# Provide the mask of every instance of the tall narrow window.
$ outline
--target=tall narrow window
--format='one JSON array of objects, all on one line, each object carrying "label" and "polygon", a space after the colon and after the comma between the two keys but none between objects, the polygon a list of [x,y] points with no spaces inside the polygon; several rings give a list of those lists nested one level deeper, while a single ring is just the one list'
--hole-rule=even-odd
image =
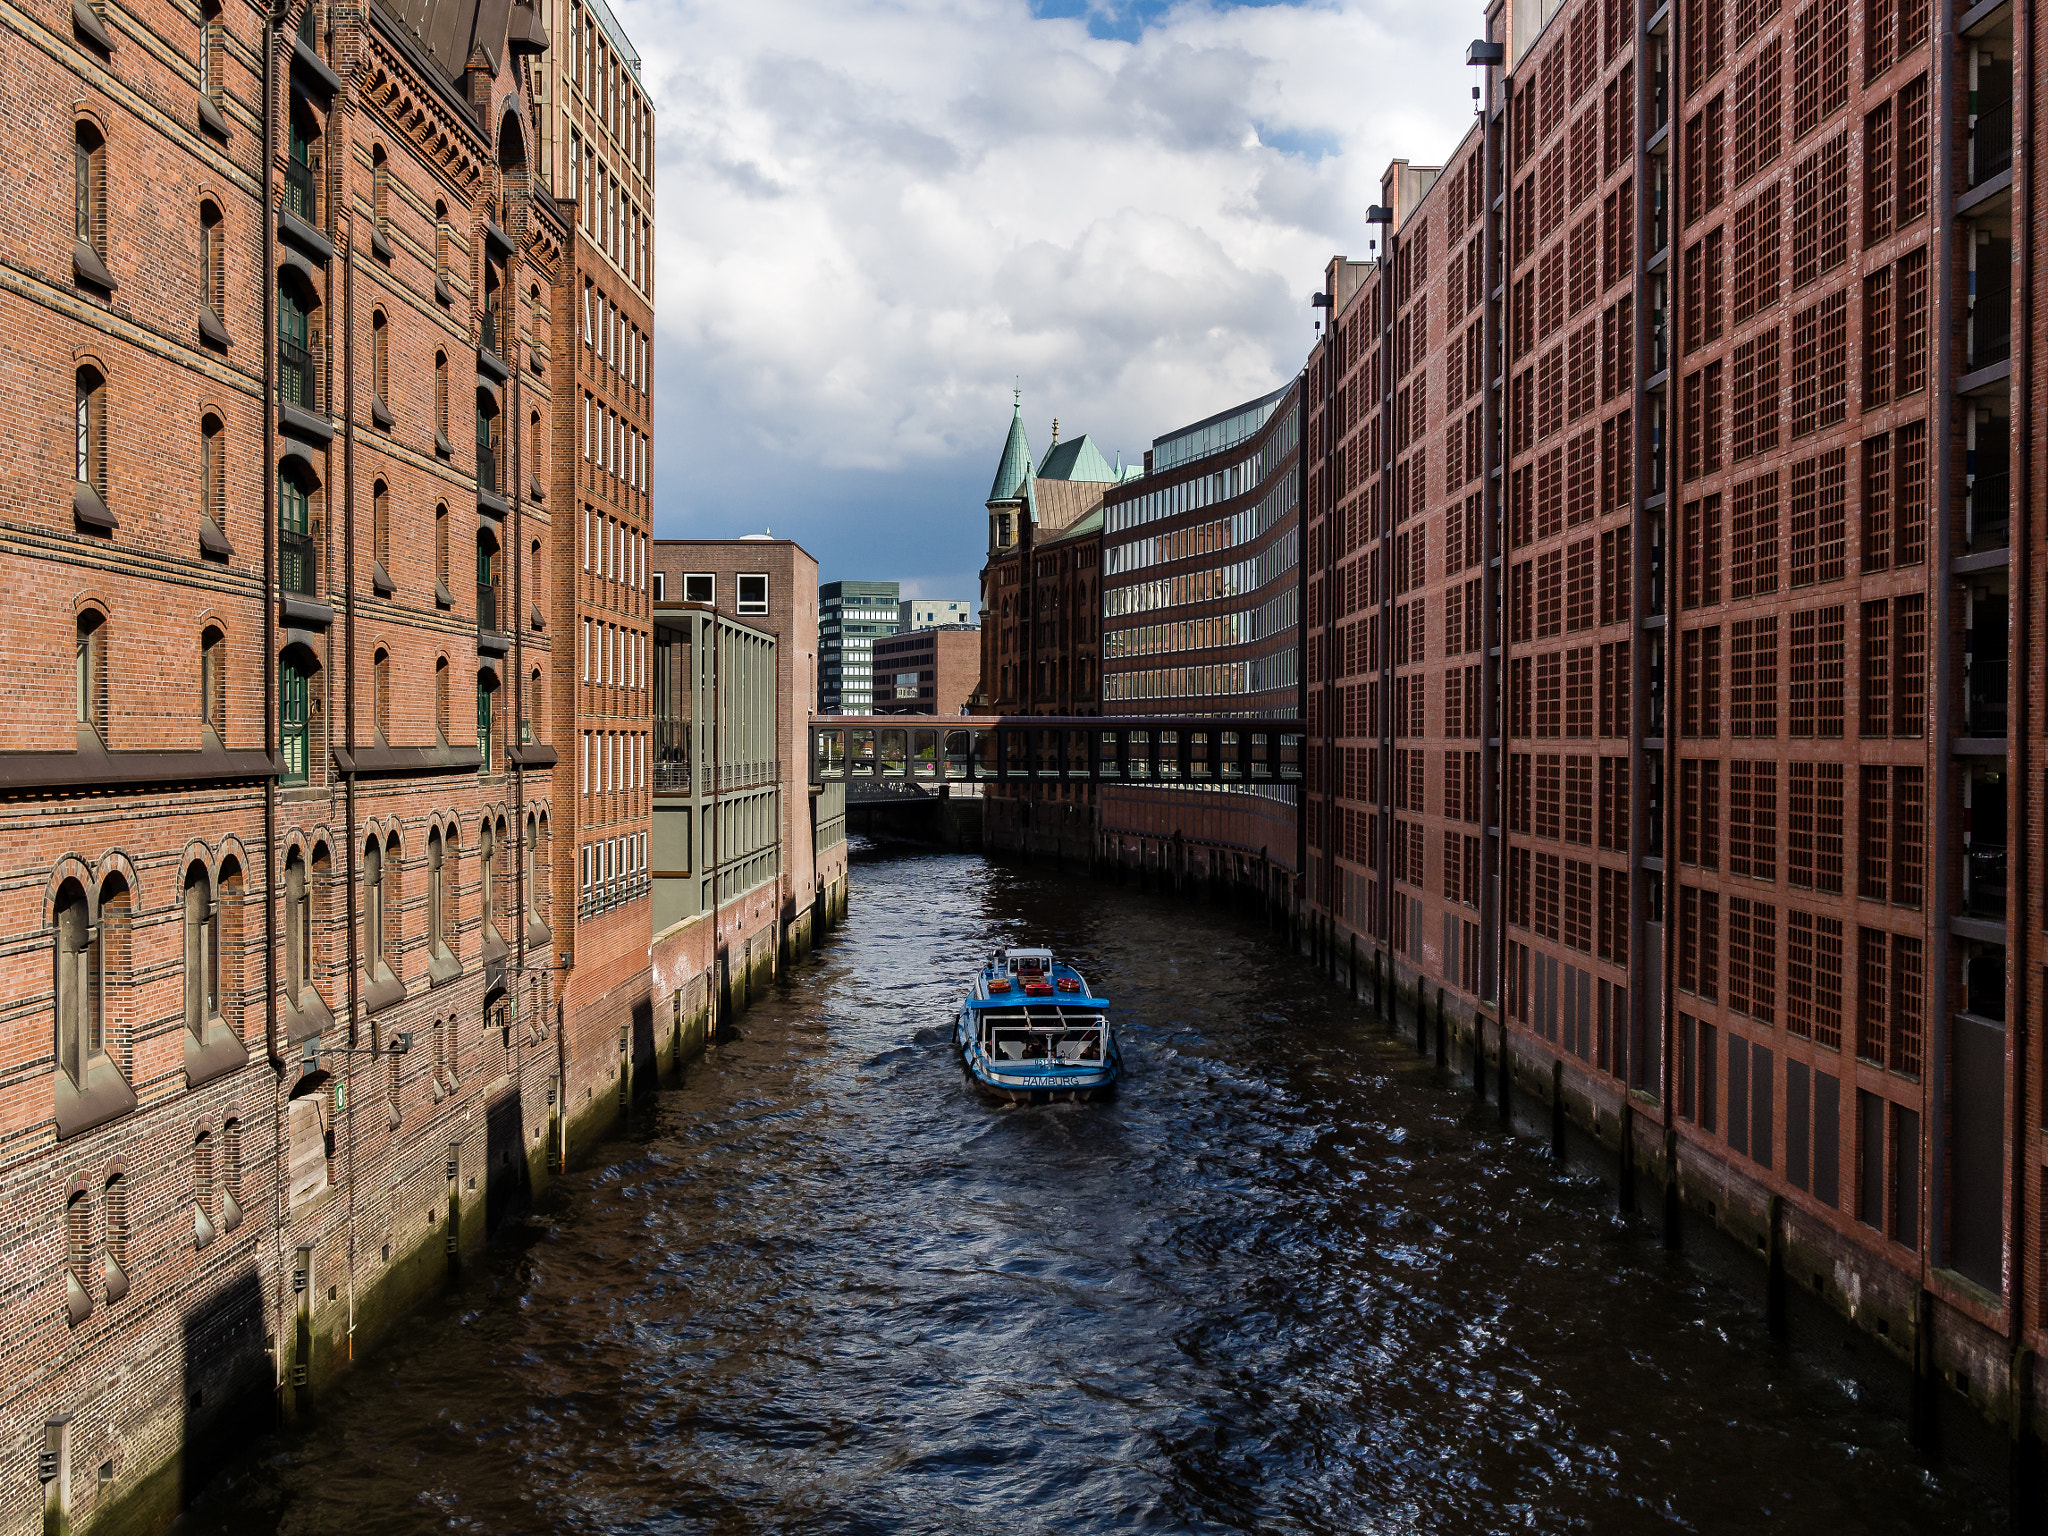
[{"label": "tall narrow window", "polygon": [[450,667],[446,657],[438,657],[436,664],[435,684],[436,728],[440,744],[446,746],[449,741],[450,717]]},{"label": "tall narrow window", "polygon": [[452,608],[454,600],[448,584],[450,552],[450,518],[447,506],[438,503],[435,511],[434,550],[436,586],[436,603],[443,608]]},{"label": "tall narrow window", "polygon": [[200,207],[200,240],[198,277],[202,334],[208,341],[224,346],[228,339],[224,326],[225,300],[225,236],[221,212],[213,202],[206,201]]},{"label": "tall narrow window", "polygon": [[502,490],[499,473],[499,412],[495,409],[486,392],[479,390],[475,413],[475,436],[478,485],[480,489],[496,493]]},{"label": "tall narrow window", "polygon": [[445,886],[443,840],[437,828],[429,833],[427,848],[428,882],[427,903],[427,923],[430,960],[444,958],[447,954],[444,921]]},{"label": "tall narrow window", "polygon": [[391,395],[389,371],[389,324],[387,315],[380,309],[372,313],[372,378],[373,406],[382,406],[388,411]]},{"label": "tall narrow window", "polygon": [[76,124],[74,148],[75,174],[74,201],[75,225],[74,269],[79,279],[109,293],[116,285],[106,266],[107,247],[105,179],[106,159],[105,142],[94,125],[82,121]]},{"label": "tall narrow window", "polygon": [[287,858],[285,876],[285,988],[288,999],[297,1007],[306,989],[313,985],[313,948],[311,888],[308,867],[304,856],[296,849]]},{"label": "tall narrow window", "polygon": [[437,436],[436,447],[444,457],[452,455],[452,448],[447,437],[449,403],[448,388],[448,361],[445,352],[436,350],[434,365],[434,423]]},{"label": "tall narrow window", "polygon": [[373,482],[372,492],[373,580],[384,593],[394,590],[389,575],[391,564],[390,537],[390,493],[388,483],[380,478]]},{"label": "tall narrow window", "polygon": [[379,742],[388,746],[391,734],[392,696],[392,666],[388,650],[380,647],[375,651],[373,660],[374,704],[374,728]]},{"label": "tall narrow window", "polygon": [[210,1133],[203,1130],[196,1135],[193,1150],[192,1188],[193,1195],[195,1246],[203,1248],[217,1236],[211,1214],[214,1202],[214,1149]]},{"label": "tall narrow window", "polygon": [[495,632],[501,629],[499,621],[499,553],[495,540],[485,533],[479,533],[476,558],[477,624],[479,632]]},{"label": "tall narrow window", "polygon": [[435,267],[436,299],[445,304],[452,304],[453,296],[448,286],[450,267],[450,231],[446,203],[437,201],[435,207]]},{"label": "tall narrow window", "polygon": [[280,279],[278,286],[278,345],[280,398],[286,403],[310,411],[317,410],[316,376],[310,346],[310,307],[297,282]]},{"label": "tall narrow window", "polygon": [[374,978],[385,961],[385,896],[383,847],[375,837],[365,843],[363,871],[364,891],[364,945],[365,967]]},{"label": "tall narrow window", "polygon": [[477,690],[476,724],[478,750],[481,758],[480,771],[487,773],[493,771],[493,752],[492,690],[488,677],[480,677]]},{"label": "tall narrow window", "polygon": [[372,153],[374,226],[372,248],[375,253],[387,261],[392,256],[389,242],[390,226],[390,168],[387,155],[382,145],[376,145]]},{"label": "tall narrow window", "polygon": [[287,785],[307,783],[309,774],[311,675],[307,666],[295,655],[287,655],[280,663],[279,726],[280,780]]},{"label": "tall narrow window", "polygon": [[295,101],[290,115],[289,134],[289,150],[285,174],[284,209],[310,225],[319,222],[317,195],[315,142],[319,134],[318,125],[302,103]]},{"label": "tall narrow window", "polygon": [[199,713],[203,730],[211,732],[214,742],[224,746],[226,741],[226,644],[224,634],[219,628],[210,626],[202,633],[199,697]]},{"label": "tall narrow window", "polygon": [[[491,826],[487,822],[481,829],[479,843],[481,932],[486,943],[501,941],[496,925],[495,886],[497,875],[497,841]],[[479,703],[480,711],[484,708],[487,695],[480,692]]]},{"label": "tall narrow window", "polygon": [[209,1022],[220,1016],[220,914],[205,867],[194,863],[186,877],[183,902],[185,966],[185,1016],[187,1028],[196,1040],[204,1040]]},{"label": "tall narrow window", "polygon": [[[203,520],[201,541],[202,547],[212,553],[226,553],[225,466],[226,443],[223,423],[219,417],[210,413],[202,419],[200,431],[200,469],[199,486],[200,510]],[[203,523],[211,523],[211,533],[221,536],[219,549],[208,537]]]},{"label": "tall narrow window", "polygon": [[81,744],[86,744],[87,733],[91,734],[92,744],[107,745],[109,731],[108,638],[106,623],[100,614],[89,610],[79,615],[76,625],[75,665],[74,669],[76,718]]},{"label": "tall narrow window", "polygon": [[310,597],[316,593],[316,549],[312,534],[311,497],[304,470],[281,466],[278,481],[280,583],[286,593]]},{"label": "tall narrow window", "polygon": [[124,1174],[115,1173],[104,1184],[102,1200],[105,1229],[105,1238],[101,1277],[106,1298],[110,1304],[118,1302],[128,1294],[129,1230],[127,1211],[127,1186]]},{"label": "tall narrow window", "polygon": [[103,499],[106,491],[106,463],[105,380],[96,368],[82,366],[75,375],[74,452],[74,479]]},{"label": "tall narrow window", "polygon": [[84,888],[77,881],[68,881],[61,887],[55,909],[55,950],[56,1052],[59,1065],[74,1087],[83,1090],[93,1059],[105,1053],[98,932]]}]

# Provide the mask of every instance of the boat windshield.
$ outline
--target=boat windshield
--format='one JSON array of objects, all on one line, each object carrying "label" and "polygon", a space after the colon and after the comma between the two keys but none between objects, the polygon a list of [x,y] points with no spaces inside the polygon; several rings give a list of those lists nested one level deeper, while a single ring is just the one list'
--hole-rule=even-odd
[{"label": "boat windshield", "polygon": [[984,1020],[983,1043],[988,1056],[995,1061],[1019,1061],[1070,1064],[1099,1064],[1103,1061],[1105,1030],[1101,1017],[1072,1017],[1058,1021],[1038,1021],[1010,1016]]}]

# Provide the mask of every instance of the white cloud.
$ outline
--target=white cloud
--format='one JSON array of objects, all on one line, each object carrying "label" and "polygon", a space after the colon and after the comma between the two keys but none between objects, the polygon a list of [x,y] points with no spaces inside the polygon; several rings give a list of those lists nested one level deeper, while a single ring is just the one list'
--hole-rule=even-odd
[{"label": "white cloud", "polygon": [[1437,8],[1382,1],[1246,7],[1171,6],[1130,42],[1091,36],[1084,21],[1035,19],[1022,0],[625,0],[619,8],[658,108],[657,487],[661,532],[710,534],[769,521],[806,540],[834,574],[855,558],[888,564],[875,535],[903,537],[901,574],[958,572],[979,565],[984,493],[1020,376],[1033,443],[1043,449],[1051,417],[1135,458],[1155,435],[1271,388],[1299,368],[1311,337],[1307,301],[1332,253],[1363,254],[1363,213],[1391,156],[1438,160],[1471,125],[1462,44],[1481,29],[1480,6]]}]

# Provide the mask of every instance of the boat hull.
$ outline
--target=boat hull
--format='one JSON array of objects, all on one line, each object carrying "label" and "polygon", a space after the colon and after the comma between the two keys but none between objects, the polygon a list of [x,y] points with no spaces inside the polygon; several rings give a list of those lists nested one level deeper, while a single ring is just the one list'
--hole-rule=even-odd
[{"label": "boat hull", "polygon": [[983,1096],[1009,1104],[1039,1104],[1102,1099],[1113,1094],[1121,1075],[1120,1057],[1112,1042],[1106,1063],[1098,1064],[994,1062],[975,1044],[972,1015],[964,1011],[955,1026],[955,1044],[968,1078]]}]

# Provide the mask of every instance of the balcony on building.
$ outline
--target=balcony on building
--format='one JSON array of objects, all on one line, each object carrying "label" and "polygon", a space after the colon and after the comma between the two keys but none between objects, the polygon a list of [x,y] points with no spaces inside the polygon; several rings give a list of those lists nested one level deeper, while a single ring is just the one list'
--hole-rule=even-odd
[{"label": "balcony on building", "polygon": [[[1963,780],[1963,910],[1971,918],[2004,923],[2007,911],[2007,776],[2001,763],[1973,767]],[[2002,975],[1997,995],[2003,997]],[[2002,1013],[1983,1016],[2002,1017]]]},{"label": "balcony on building", "polygon": [[2011,525],[2010,453],[2011,449],[2010,418],[2004,411],[1985,408],[1974,411],[1966,423],[1964,523],[1963,551],[1967,557],[1985,557],[2009,549]]},{"label": "balcony on building", "polygon": [[1963,584],[1962,607],[1964,617],[1962,735],[1983,742],[2001,741],[2007,736],[2009,667],[2009,608],[2007,572],[2002,568],[1973,575]]}]

